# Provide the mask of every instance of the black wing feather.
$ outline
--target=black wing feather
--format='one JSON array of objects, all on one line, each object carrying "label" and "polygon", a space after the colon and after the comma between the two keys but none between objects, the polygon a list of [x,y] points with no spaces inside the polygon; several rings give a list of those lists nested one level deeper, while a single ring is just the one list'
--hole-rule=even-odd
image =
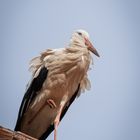
[{"label": "black wing feather", "polygon": [[41,89],[44,82],[47,77],[48,71],[46,67],[43,67],[40,71],[39,75],[35,78],[34,78],[26,92],[23,98],[19,111],[17,122],[15,127],[15,131],[20,131],[21,127],[21,125],[22,119],[24,114],[28,108],[30,104],[36,96],[37,94],[36,95],[37,91],[39,91]]},{"label": "black wing feather", "polygon": [[[79,92],[80,84],[79,84],[77,89],[74,94],[71,98],[69,102],[68,106],[65,107],[60,117],[60,121],[61,121],[68,110],[71,104],[72,104],[76,97]],[[50,126],[47,130],[39,139],[40,140],[45,140],[51,133],[54,129],[54,124],[50,125]]]}]

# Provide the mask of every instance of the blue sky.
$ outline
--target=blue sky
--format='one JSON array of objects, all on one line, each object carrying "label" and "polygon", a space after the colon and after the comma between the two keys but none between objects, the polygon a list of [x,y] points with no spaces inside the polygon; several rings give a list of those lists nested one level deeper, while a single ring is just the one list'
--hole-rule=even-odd
[{"label": "blue sky", "polygon": [[[140,114],[140,62],[139,64],[140,56],[140,44],[139,40],[140,34],[140,7],[140,2],[137,0],[73,0],[69,1],[63,0],[56,1],[52,0],[26,0],[22,1],[18,0],[0,0],[0,62],[1,66],[0,73],[0,90],[0,125],[13,129],[16,121],[18,111],[22,98],[24,94],[26,85],[31,77],[31,73],[28,72],[28,64],[31,59],[47,48],[58,48],[65,47],[69,42],[72,32],[77,29],[84,29],[89,32],[91,40],[101,56],[99,59],[94,56],[94,65],[89,73],[90,81],[91,79],[92,89],[83,94],[75,101],[59,126],[58,139],[65,140],[78,139],[83,140],[87,139],[102,140],[140,140],[140,120],[139,122]],[[49,140],[53,139],[53,134],[47,139]]]}]

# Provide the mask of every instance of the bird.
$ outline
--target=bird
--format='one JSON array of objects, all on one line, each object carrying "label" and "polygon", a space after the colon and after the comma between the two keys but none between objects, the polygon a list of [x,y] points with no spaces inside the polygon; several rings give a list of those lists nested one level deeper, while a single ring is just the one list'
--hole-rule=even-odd
[{"label": "bird", "polygon": [[99,54],[91,42],[88,32],[82,29],[73,31],[69,44],[65,48],[53,49],[47,49],[39,54],[39,55],[31,60],[29,64],[29,70],[31,71],[32,75],[31,81],[28,84],[23,98],[21,104],[18,114],[17,123],[16,121],[15,131],[20,131],[31,136],[40,140],[45,140],[54,130],[54,140],[57,140],[57,136],[58,126],[60,122],[63,118],[71,105],[75,99],[81,95],[81,93],[90,88],[91,85],[88,76],[88,71],[92,62],[92,53],[99,57]]}]

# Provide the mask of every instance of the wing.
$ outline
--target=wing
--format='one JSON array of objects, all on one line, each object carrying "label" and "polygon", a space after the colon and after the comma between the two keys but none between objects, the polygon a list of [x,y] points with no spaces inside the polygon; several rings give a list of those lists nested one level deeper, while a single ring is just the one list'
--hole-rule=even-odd
[{"label": "wing", "polygon": [[[61,121],[65,115],[68,110],[70,106],[73,102],[77,96],[79,92],[80,86],[80,84],[79,84],[77,89],[74,94],[68,102],[66,107],[65,105],[65,107],[61,115],[60,120]],[[54,124],[50,125],[50,126],[47,130],[39,139],[40,140],[45,140],[51,133],[54,129]]]},{"label": "wing", "polygon": [[23,118],[23,116],[31,103],[36,96],[37,95],[37,91],[39,91],[41,89],[44,82],[47,77],[48,71],[46,67],[45,67],[41,68],[41,69],[37,77],[33,79],[23,98],[19,111],[17,122],[15,127],[15,131],[20,131],[21,127],[21,123]]}]

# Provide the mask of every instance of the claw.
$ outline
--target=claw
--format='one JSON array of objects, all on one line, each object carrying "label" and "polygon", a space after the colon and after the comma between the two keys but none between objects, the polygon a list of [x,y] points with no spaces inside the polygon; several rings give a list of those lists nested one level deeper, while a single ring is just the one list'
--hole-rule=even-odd
[{"label": "claw", "polygon": [[55,103],[52,99],[48,99],[47,102],[47,103],[50,107],[51,108],[56,108],[57,107]]}]

